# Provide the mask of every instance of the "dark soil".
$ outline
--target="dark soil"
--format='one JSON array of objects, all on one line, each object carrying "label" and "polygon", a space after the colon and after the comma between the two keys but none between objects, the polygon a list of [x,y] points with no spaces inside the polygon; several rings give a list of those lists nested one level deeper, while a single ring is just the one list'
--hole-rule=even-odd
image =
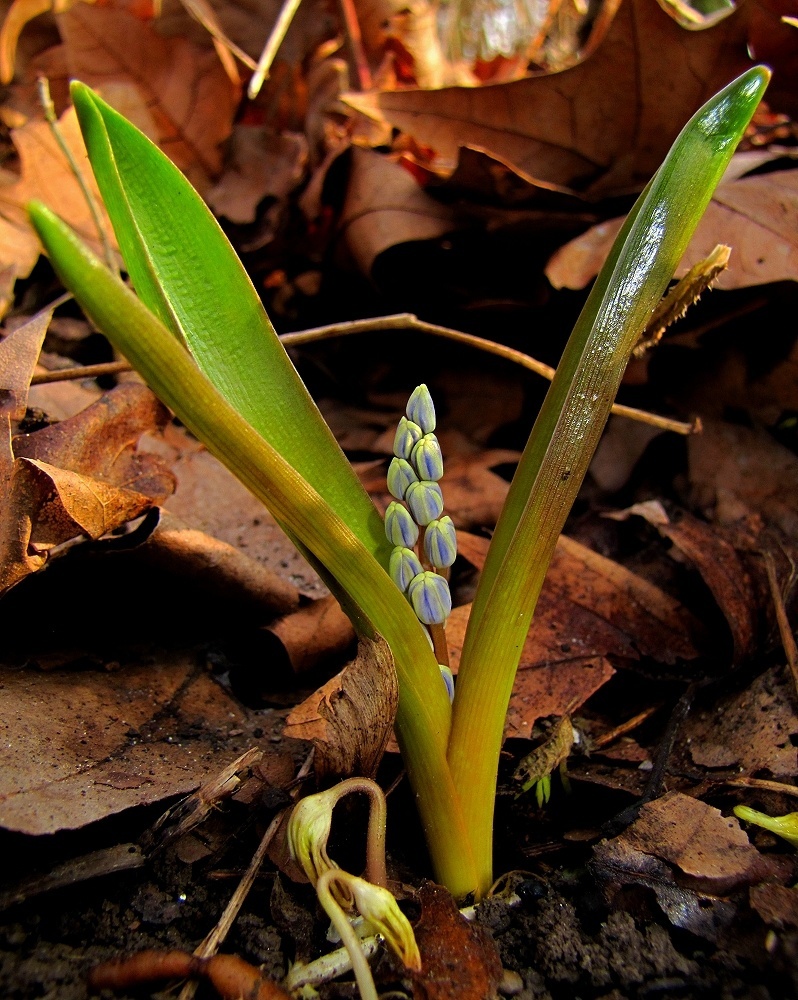
[{"label": "dark soil", "polygon": [[[587,869],[558,866],[542,877],[519,875],[515,880],[516,898],[512,906],[498,898],[484,903],[477,910],[477,920],[491,931],[505,968],[521,974],[524,1000],[683,998],[785,998],[798,996],[798,933],[793,931],[768,942],[762,923],[748,917],[743,900],[733,932],[713,943],[671,927],[644,893],[625,896],[622,907],[609,910]],[[3,997],[84,1000],[92,995],[84,978],[91,967],[110,958],[148,948],[193,950],[216,922],[256,844],[262,826],[253,822],[253,810],[233,805],[212,820],[209,839],[228,844],[221,855],[191,864],[180,860],[173,848],[142,867],[36,897],[7,909],[0,923],[0,992]],[[279,981],[295,956],[308,960],[331,949],[324,939],[326,923],[320,919],[307,886],[297,886],[274,874],[267,865],[248,898],[222,951],[238,954]],[[31,841],[5,836],[2,850],[17,872],[28,866],[39,869],[77,844],[74,833]],[[103,824],[94,835],[99,840],[136,833],[123,818]],[[321,997],[353,997],[351,982],[321,986]],[[164,985],[102,995],[135,998],[166,995],[155,992]],[[201,986],[198,997],[215,996],[208,986]],[[398,869],[406,880],[408,872],[406,861]],[[405,812],[400,793],[399,815]]]}]

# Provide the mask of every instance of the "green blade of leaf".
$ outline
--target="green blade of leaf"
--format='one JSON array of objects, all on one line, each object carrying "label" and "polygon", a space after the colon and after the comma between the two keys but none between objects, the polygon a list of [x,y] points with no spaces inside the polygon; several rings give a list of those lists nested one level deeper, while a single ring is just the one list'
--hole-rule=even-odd
[{"label": "green blade of leaf", "polygon": [[[493,799],[503,724],[519,660],[550,558],[602,432],[632,348],[671,277],[766,87],[770,71],[761,67],[748,71],[705,104],[685,127],[627,221],[573,331],[518,468],[496,530],[476,596],[460,662],[449,753],[450,764],[474,843],[481,888],[490,884],[491,872]],[[472,750],[477,744],[483,749],[477,759]]]},{"label": "green blade of leaf", "polygon": [[73,82],[72,95],[91,162],[133,283],[142,300],[186,345],[202,371],[237,411],[311,483],[386,567],[391,550],[380,517],[338,445],[278,339],[250,279],[214,217],[183,175],[151,141],[83,84]]},{"label": "green blade of leaf", "polygon": [[363,543],[318,493],[277,450],[252,428],[201,372],[181,344],[127,287],[95,258],[67,226],[45,206],[34,202],[28,206],[29,214],[59,276],[97,326],[125,354],[157,394],[201,441],[297,536],[343,586],[389,644],[395,660],[400,690],[397,729],[438,877],[459,895],[466,895],[476,884],[468,833],[465,827],[445,757],[451,707],[428,639],[405,598]]}]

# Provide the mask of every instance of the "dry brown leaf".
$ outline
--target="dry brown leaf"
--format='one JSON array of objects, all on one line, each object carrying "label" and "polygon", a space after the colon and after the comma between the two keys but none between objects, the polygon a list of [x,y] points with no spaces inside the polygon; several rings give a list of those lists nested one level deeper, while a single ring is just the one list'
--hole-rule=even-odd
[{"label": "dry brown leaf", "polygon": [[[158,524],[141,547],[135,550],[134,558],[158,572],[166,572],[178,579],[182,577],[194,588],[199,588],[207,594],[217,594],[220,600],[234,604],[238,611],[264,617],[295,611],[299,603],[299,592],[293,585],[242,551],[201,531],[186,526],[166,510],[160,510]],[[294,614],[282,621],[292,621]]]},{"label": "dry brown leaf", "polygon": [[143,664],[132,664],[116,672],[70,672],[42,674],[35,671],[0,667],[0,723],[6,763],[0,773],[0,826],[36,836],[76,828],[131,807],[189,792],[252,744],[254,729],[263,727],[263,717],[248,716],[197,664],[194,652]]},{"label": "dry brown leaf", "polygon": [[[536,719],[576,710],[615,673],[608,657],[632,663],[642,655],[667,664],[693,659],[699,654],[696,645],[702,627],[682,605],[645,579],[565,536],[561,535],[539,599],[535,617],[521,657],[505,729],[505,736],[530,737]],[[453,672],[457,669],[471,605],[455,608],[446,625]],[[480,569],[487,553],[488,540],[458,532],[458,551]]]},{"label": "dry brown leaf", "polygon": [[30,434],[17,436],[14,440],[14,452],[17,458],[32,459],[99,480],[110,485],[137,491],[160,502],[174,491],[174,477],[155,455],[135,451],[135,445],[141,435],[162,428],[168,419],[168,412],[150,391],[140,383],[126,382],[107,393],[98,401],[74,417]]},{"label": "dry brown leaf", "polygon": [[425,194],[407,170],[383,156],[370,150],[353,148],[351,172],[340,227],[350,253],[364,273],[369,274],[375,258],[389,247],[412,240],[420,240],[439,237],[455,228],[454,216],[451,210]]},{"label": "dry brown leaf", "polygon": [[281,202],[295,189],[303,177],[308,156],[307,142],[303,136],[295,133],[276,134],[271,128],[236,125],[231,138],[228,160],[221,178],[207,193],[207,201],[215,213],[239,224],[251,223],[255,220],[257,207],[262,200],[269,197]]},{"label": "dry brown leaf", "polygon": [[419,1000],[481,1000],[494,996],[502,976],[501,960],[489,931],[478,924],[467,921],[460,913],[455,901],[446,889],[433,883],[425,883],[418,892],[422,911],[414,930],[422,962],[422,971],[403,970],[403,975],[413,978],[414,996]]},{"label": "dry brown leaf", "polygon": [[453,454],[446,459],[445,474],[443,485],[447,512],[453,519],[458,528],[467,529],[491,527],[495,525],[503,507],[509,488],[509,482],[491,470],[497,466],[517,464],[521,453],[502,449],[491,449],[471,454]]},{"label": "dry brown leaf", "polygon": [[294,671],[299,674],[318,666],[327,657],[342,654],[352,645],[355,635],[351,622],[332,595],[315,601],[303,608],[294,611],[268,627],[268,631],[280,641]]},{"label": "dry brown leaf", "polygon": [[603,40],[581,65],[558,73],[537,75],[516,82],[480,88],[451,88],[435,91],[408,91],[346,96],[349,105],[369,115],[381,117],[433,148],[453,166],[460,146],[471,146],[490,153],[541,185],[576,189],[594,198],[641,188],[657,168],[681,127],[702,103],[752,63],[747,47],[752,24],[764,23],[772,35],[780,37],[790,30],[764,0],[750,0],[720,23],[704,31],[685,31],[652,0],[624,0]]},{"label": "dry brown leaf", "polygon": [[638,818],[621,837],[634,849],[658,857],[673,865],[707,891],[723,894],[760,880],[773,872],[773,868],[749,841],[735,817],[723,817],[719,810],[687,795],[675,791],[644,805]]},{"label": "dry brown leaf", "polygon": [[610,515],[613,519],[622,520],[631,515],[641,516],[652,525],[666,538],[696,567],[727,620],[734,643],[733,663],[741,663],[755,652],[759,638],[760,596],[756,583],[745,561],[732,540],[724,535],[723,529],[702,522],[685,511],[672,518],[658,501],[647,501]]},{"label": "dry brown leaf", "polygon": [[[634,897],[635,890],[642,893],[646,899],[652,891],[659,906],[672,924],[704,939],[715,942],[736,915],[737,906],[727,899],[680,884],[671,867],[659,858],[633,848],[623,835],[609,841],[603,841],[594,848],[594,857],[590,864],[591,873],[601,887],[609,905],[616,906],[618,899],[623,899],[624,909],[628,908],[629,897]],[[608,787],[617,787],[607,781]]]},{"label": "dry brown leaf", "polygon": [[[17,177],[4,170],[0,176],[0,266],[15,266],[18,278],[29,274],[41,251],[41,247],[28,221],[25,206],[32,198],[43,201],[71,226],[98,255],[102,255],[102,245],[89,208],[80,186],[46,122],[32,121],[12,132],[12,139],[19,153],[21,175]],[[82,170],[84,179],[99,203],[99,192],[86,160],[86,154],[75,112],[70,108],[60,117],[59,126],[64,139]],[[112,238],[110,222],[101,207],[101,217],[105,231]]]},{"label": "dry brown leaf", "polygon": [[690,715],[683,725],[681,735],[686,750],[695,765],[710,769],[725,768],[750,776],[767,771],[776,780],[791,780],[798,772],[798,750],[792,741],[798,737],[798,724],[793,707],[794,689],[784,671],[774,668],[757,677],[745,690],[724,697],[710,707]]},{"label": "dry brown leaf", "polygon": [[34,317],[0,341],[0,413],[15,421],[21,420],[25,414],[30,383],[51,318],[51,312],[45,312]]},{"label": "dry brown leaf", "polygon": [[621,836],[597,844],[590,867],[612,905],[620,892],[628,899],[630,890],[637,888],[653,890],[658,903],[672,924],[714,942],[735,917],[736,905],[726,895],[769,878],[784,881],[790,876],[792,866],[782,858],[761,855],[750,843],[734,817],[724,817],[719,810],[689,796],[673,792],[644,805],[637,820]]},{"label": "dry brown leaf", "polygon": [[749,892],[749,898],[751,906],[759,915],[766,924],[780,930],[792,927],[798,927],[798,889],[766,883],[753,887]]},{"label": "dry brown leaf", "polygon": [[774,441],[770,435],[763,431],[716,421],[705,421],[703,434],[692,436],[688,441],[689,476],[694,492],[694,500],[702,509],[714,511],[714,519],[722,524],[735,522],[749,510],[761,514],[765,520],[778,526],[788,538],[798,538],[798,459],[790,450]]},{"label": "dry brown leaf", "polygon": [[137,383],[125,383],[70,420],[13,439],[15,461],[6,467],[2,513],[0,520],[0,589],[7,589],[44,566],[53,547],[83,534],[95,539],[145,512],[157,501],[162,500],[174,489],[174,476],[153,456],[134,453],[135,443],[143,432],[152,430],[166,419],[166,411],[149,391]]},{"label": "dry brown leaf", "polygon": [[128,117],[164,150],[200,191],[204,192],[221,171],[222,163],[220,144],[230,136],[236,103],[235,90],[213,50],[205,51],[181,38],[163,39],[151,25],[123,9],[79,4],[57,18],[59,30],[66,46],[69,69],[73,76],[92,86],[99,88],[106,100]]},{"label": "dry brown leaf", "polygon": [[239,550],[294,586],[305,596],[316,598],[326,596],[328,592],[318,577],[277,524],[269,512],[235,477],[232,473],[197,442],[180,429],[168,426],[164,438],[151,445],[171,468],[177,480],[177,489],[164,505],[188,527],[197,529]]},{"label": "dry brown leaf", "polygon": [[313,740],[315,747],[314,767],[319,780],[325,783],[354,775],[373,777],[391,734],[398,700],[398,687],[392,656],[385,641],[360,639],[358,655],[353,662],[290,713],[284,733],[288,737]]},{"label": "dry brown leaf", "polygon": [[[716,191],[676,271],[678,278],[706,257],[716,244],[725,243],[732,247],[730,264],[715,281],[715,287],[729,289],[784,280],[798,280],[798,169],[773,172],[722,183]],[[548,263],[545,273],[555,288],[583,288],[598,273],[625,219],[617,218],[595,226],[557,251]]]}]

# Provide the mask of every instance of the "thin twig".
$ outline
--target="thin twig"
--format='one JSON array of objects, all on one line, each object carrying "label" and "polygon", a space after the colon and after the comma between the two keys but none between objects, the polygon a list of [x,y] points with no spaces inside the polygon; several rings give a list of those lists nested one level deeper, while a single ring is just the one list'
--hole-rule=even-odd
[{"label": "thin twig", "polygon": [[724,779],[722,783],[727,786],[752,788],[798,797],[798,786],[790,785],[766,779],[759,779],[751,777],[739,777],[735,778]]},{"label": "thin twig", "polygon": [[[337,337],[386,330],[409,329],[455,341],[515,363],[549,380],[553,378],[555,369],[519,351],[478,336],[419,320],[413,313],[399,313],[386,316],[337,323],[281,335],[280,339],[285,346],[294,346]],[[617,403],[611,408],[613,414],[683,435],[701,433],[701,423],[698,418],[691,422],[680,421]],[[41,374],[35,377],[36,383],[93,377],[130,370],[129,366],[122,368],[123,363],[114,362],[106,365],[89,366]]]},{"label": "thin twig", "polygon": [[111,270],[118,273],[114,252],[102,221],[99,207],[95,198],[87,184],[85,178],[64,138],[60,128],[51,96],[48,77],[39,76],[37,80],[39,99],[52,134],[66,159],[85,199],[101,242],[106,263]]},{"label": "thin twig", "polygon": [[661,793],[666,775],[666,768],[681,726],[689,713],[696,694],[701,685],[695,682],[688,685],[673,709],[654,757],[652,768],[644,792],[640,798],[601,826],[602,834],[607,837],[615,837],[636,820],[643,806],[657,798]]},{"label": "thin twig", "polygon": [[82,366],[44,372],[34,374],[31,380],[31,385],[45,384],[82,379],[95,378],[123,373],[131,371],[131,365],[125,361],[115,361],[92,365]]},{"label": "thin twig", "polygon": [[661,705],[657,704],[646,708],[638,714],[592,740],[592,749],[599,749],[612,743],[617,739],[636,728],[658,711]]},{"label": "thin twig", "polygon": [[248,96],[251,101],[255,99],[268,76],[273,62],[278,50],[299,7],[301,0],[285,0],[282,7],[258,61],[257,66],[248,86]]},{"label": "thin twig", "polygon": [[[551,381],[555,373],[555,369],[517,350],[477,336],[423,321],[411,313],[400,313],[387,316],[345,322],[282,335],[281,340],[287,346],[291,346],[339,336],[390,329],[406,328],[455,341],[504,358],[538,374]],[[612,413],[684,435],[700,432],[701,426],[698,420],[688,423],[671,419],[619,404],[613,404]]]},{"label": "thin twig", "polygon": [[186,10],[197,22],[201,24],[214,40],[235,56],[241,63],[253,72],[257,70],[257,63],[243,50],[224,33],[213,8],[206,0],[180,0]]},{"label": "thin twig", "polygon": [[368,91],[372,89],[373,83],[371,72],[363,47],[362,36],[356,8],[354,0],[337,0],[344,28],[347,45],[357,80],[358,90],[363,91]]},{"label": "thin twig", "polygon": [[773,603],[782,643],[797,695],[798,695],[798,649],[786,611],[776,572],[775,560],[770,552],[764,552],[763,554],[771,596]]},{"label": "thin twig", "polygon": [[[215,927],[195,950],[194,955],[200,958],[209,958],[217,952],[230,930],[246,898],[265,859],[267,851],[282,822],[285,813],[291,806],[278,812],[269,825],[248,867]],[[305,760],[296,777],[296,785],[290,794],[293,800],[297,797],[302,781],[311,770],[313,755],[312,750]],[[185,984],[179,995],[178,1000],[192,1000],[198,984],[194,981]]]}]

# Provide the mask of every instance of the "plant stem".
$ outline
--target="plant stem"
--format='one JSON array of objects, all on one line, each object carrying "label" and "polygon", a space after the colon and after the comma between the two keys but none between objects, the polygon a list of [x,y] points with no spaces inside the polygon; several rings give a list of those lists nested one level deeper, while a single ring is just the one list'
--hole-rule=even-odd
[{"label": "plant stem", "polygon": [[370,969],[359,940],[347,916],[335,900],[330,890],[330,882],[342,880],[342,873],[337,870],[330,870],[322,875],[315,887],[319,901],[333,924],[350,956],[361,1000],[379,1000],[378,995]]}]

